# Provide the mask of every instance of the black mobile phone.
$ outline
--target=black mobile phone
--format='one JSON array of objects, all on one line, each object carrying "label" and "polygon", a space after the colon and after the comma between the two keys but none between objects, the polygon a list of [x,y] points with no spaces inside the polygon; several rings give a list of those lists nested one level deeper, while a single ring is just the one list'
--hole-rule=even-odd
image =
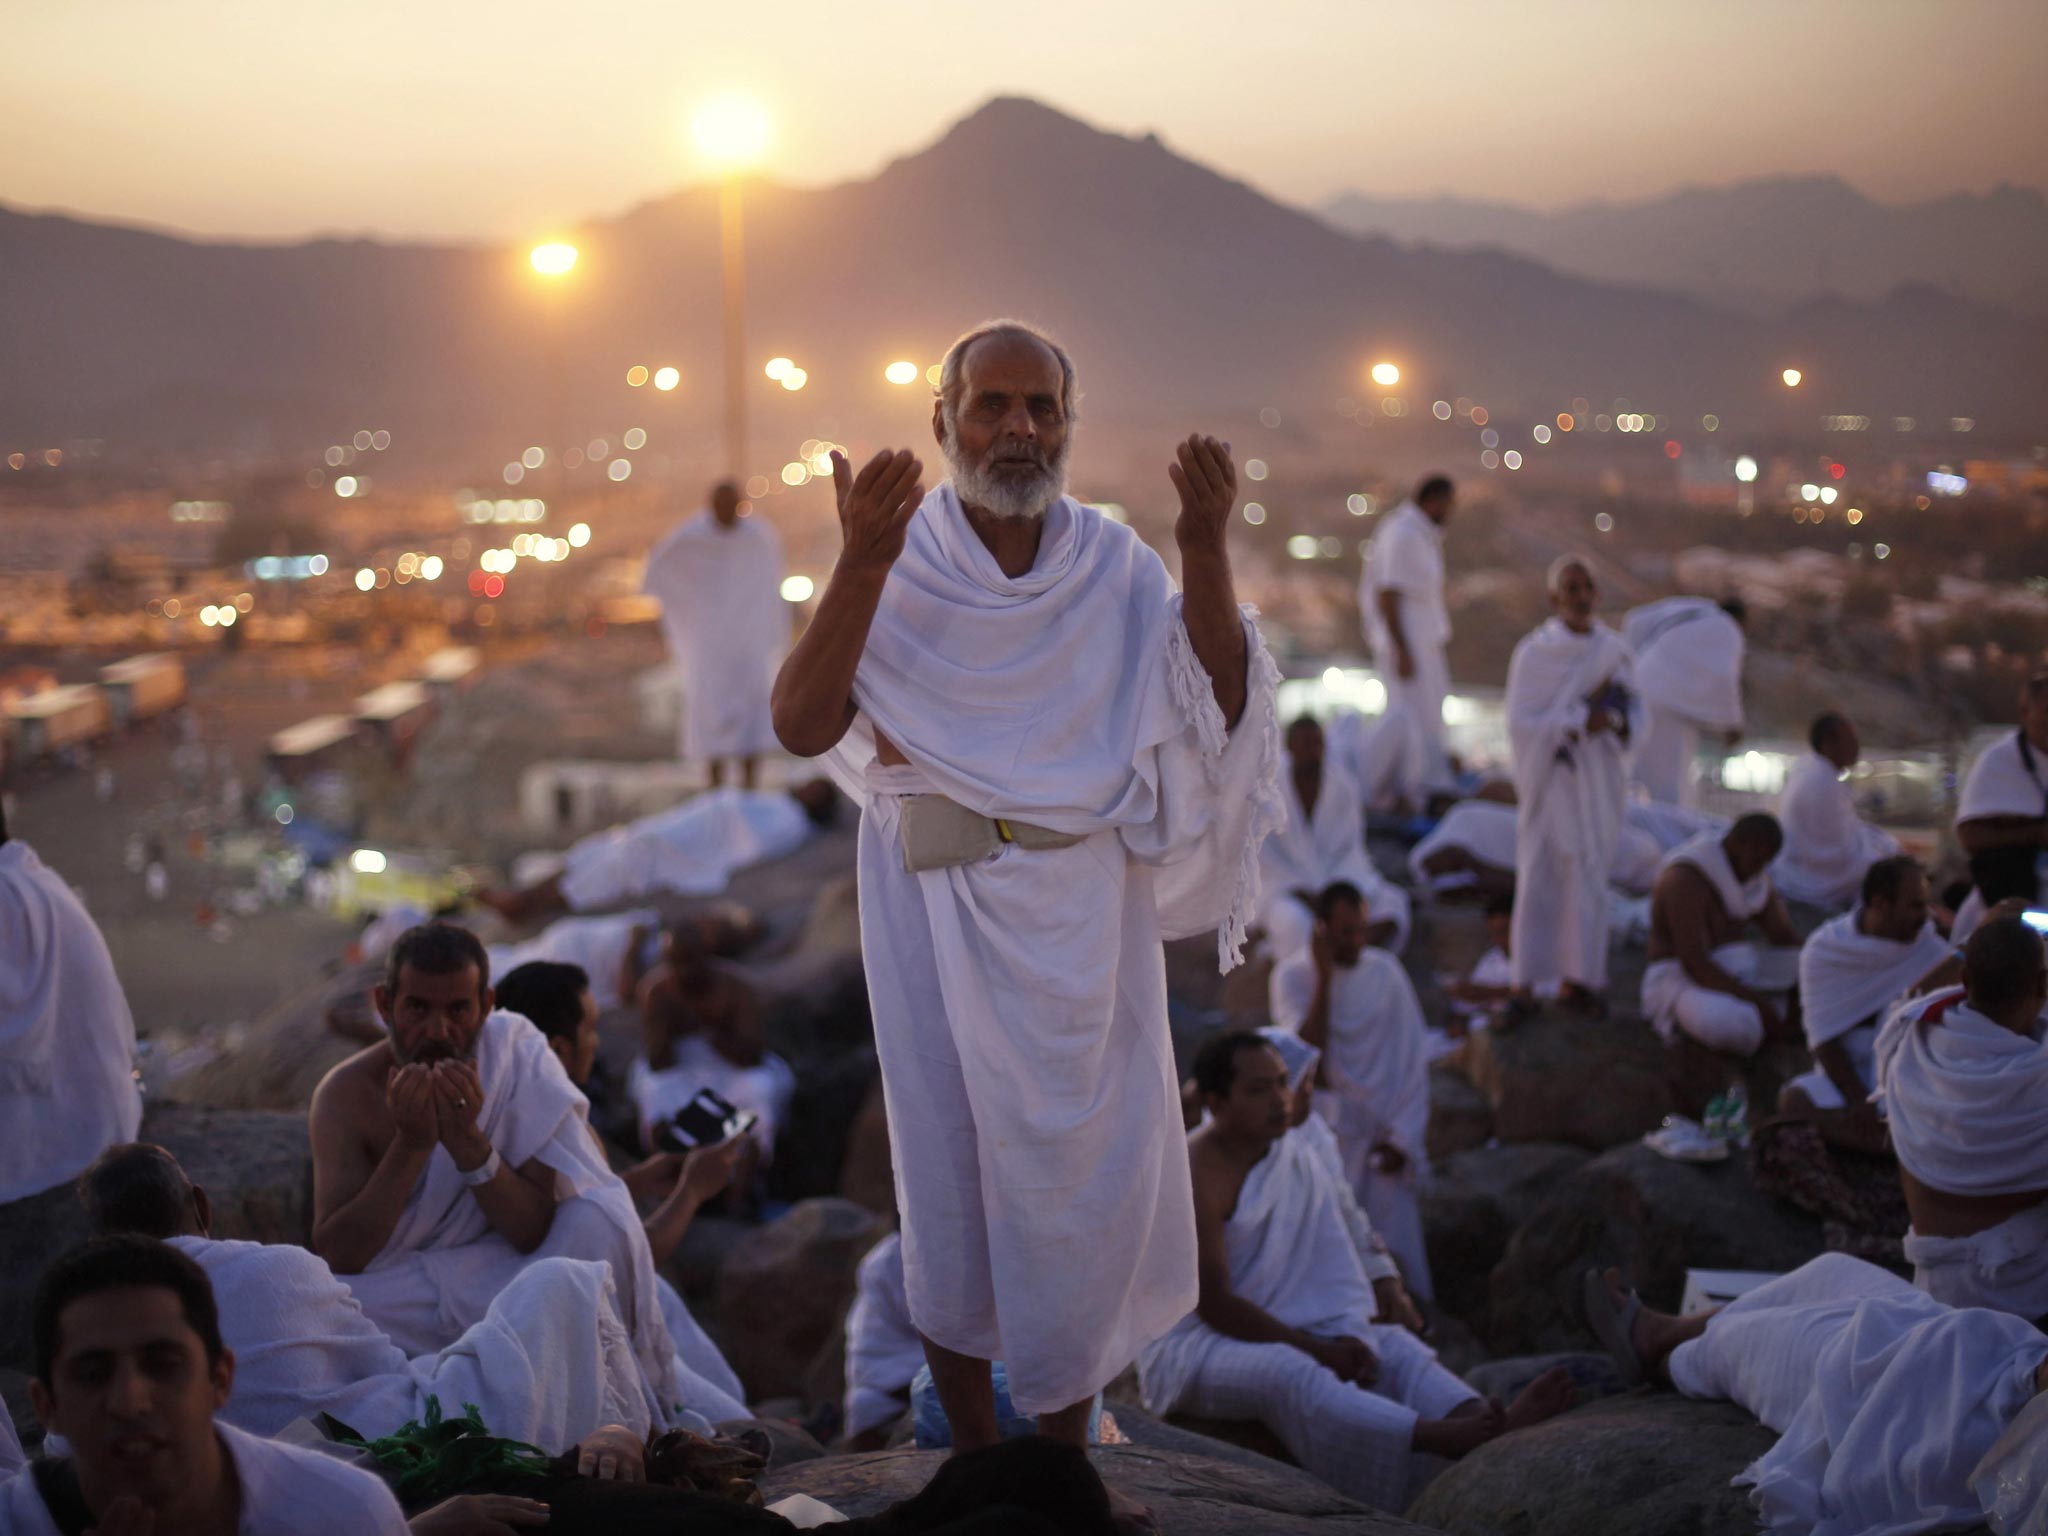
[{"label": "black mobile phone", "polygon": [[749,1129],[757,1122],[758,1115],[738,1109],[714,1090],[705,1087],[671,1118],[654,1127],[654,1140],[659,1150],[682,1153],[726,1140]]}]

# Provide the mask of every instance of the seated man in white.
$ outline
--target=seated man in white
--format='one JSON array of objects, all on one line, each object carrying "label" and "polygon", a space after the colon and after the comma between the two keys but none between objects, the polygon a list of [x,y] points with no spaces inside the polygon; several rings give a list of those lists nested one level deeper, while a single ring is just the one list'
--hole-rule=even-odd
[{"label": "seated man in white", "polygon": [[72,1179],[109,1144],[132,1139],[141,1123],[141,1100],[131,1076],[135,1041],[132,1016],[102,935],[71,888],[24,843],[7,837],[4,807],[0,807],[0,1204],[26,1198]]},{"label": "seated man in white", "polygon": [[1303,1466],[1348,1497],[1388,1512],[1406,1508],[1412,1452],[1458,1457],[1506,1431],[1536,1422],[1569,1406],[1575,1391],[1563,1370],[1548,1372],[1507,1409],[1477,1396],[1406,1329],[1377,1322],[1374,1294],[1320,1158],[1301,1135],[1289,1133],[1288,1071],[1279,1054],[1256,1034],[1238,1031],[1206,1041],[1195,1061],[1195,1076],[1209,1120],[1189,1136],[1198,1246],[1199,1298],[1196,1310],[1139,1355],[1139,1382],[1147,1411],[1263,1422]]},{"label": "seated man in white", "polygon": [[1365,846],[1365,810],[1357,787],[1347,770],[1328,756],[1322,727],[1312,718],[1300,717],[1288,727],[1285,740],[1289,763],[1284,801],[1287,820],[1267,838],[1260,851],[1263,896],[1262,919],[1276,964],[1305,950],[1314,926],[1313,898],[1333,881],[1346,880],[1364,892],[1372,915],[1371,943],[1399,952],[1405,945],[1411,923],[1408,895],[1379,874]]},{"label": "seated man in white", "polygon": [[148,1238],[118,1237],[96,1240],[62,1257],[45,1274],[34,1301],[37,1352],[29,1391],[39,1419],[70,1447],[69,1457],[42,1461],[0,1485],[0,1530],[11,1536],[49,1536],[80,1529],[134,1536],[191,1532],[291,1533],[295,1536],[402,1536],[408,1525],[393,1494],[379,1478],[328,1456],[256,1437],[217,1419],[230,1402],[237,1361],[223,1343],[215,1298],[204,1272],[186,1256]]},{"label": "seated man in white", "polygon": [[211,1205],[168,1151],[145,1143],[111,1147],[80,1179],[80,1190],[97,1233],[159,1239],[195,1261],[211,1281],[225,1340],[237,1360],[236,1392],[219,1419],[253,1435],[275,1436],[296,1420],[327,1413],[372,1441],[424,1417],[430,1395],[451,1411],[475,1403],[492,1434],[549,1448],[570,1446],[605,1425],[620,1422],[644,1436],[657,1421],[659,1406],[649,1399],[616,1308],[614,1286],[605,1266],[568,1259],[540,1260],[523,1272],[492,1301],[481,1320],[445,1349],[411,1359],[371,1322],[348,1289],[317,1256],[295,1245],[216,1240],[210,1236]]},{"label": "seated man in white", "polygon": [[715,789],[693,797],[672,808],[581,839],[568,848],[561,872],[522,889],[481,892],[479,899],[512,922],[526,922],[563,911],[595,912],[669,892],[685,896],[712,896],[723,892],[736,872],[792,853],[835,819],[839,800],[828,779],[812,779],[787,790]]},{"label": "seated man in white", "polygon": [[1403,790],[1411,740],[1406,703],[1390,696],[1386,711],[1374,718],[1349,709],[1332,716],[1326,728],[1328,751],[1349,772],[1367,811],[1398,811],[1404,805]]},{"label": "seated man in white", "polygon": [[1429,1113],[1428,1034],[1412,984],[1397,959],[1365,944],[1370,915],[1357,888],[1339,881],[1320,894],[1318,930],[1309,951],[1277,968],[1269,984],[1272,1021],[1321,1051],[1318,1102],[1336,1131],[1346,1170],[1360,1202],[1400,1264],[1410,1290],[1425,1301],[1433,1294],[1417,1196],[1426,1168],[1425,1136]]},{"label": "seated man in white", "polygon": [[1914,860],[1901,854],[1872,864],[1863,879],[1860,904],[1810,934],[1799,958],[1801,1021],[1816,1066],[1784,1086],[1779,1112],[1812,1122],[1828,1142],[1854,1150],[1881,1152],[1889,1149],[1889,1135],[1869,1098],[1876,1086],[1875,1053],[1879,1022],[1896,1003],[1912,994],[1950,983],[1958,967],[1954,953],[1929,920],[1930,900],[1926,874]]},{"label": "seated man in white", "polygon": [[735,1175],[743,1189],[757,1163],[771,1160],[776,1137],[787,1117],[796,1087],[794,1072],[783,1058],[768,1049],[760,1001],[750,982],[688,934],[677,933],[666,958],[642,987],[643,1054],[629,1069],[628,1090],[639,1111],[642,1137],[650,1145],[656,1126],[671,1119],[703,1089],[710,1088],[733,1105],[759,1117],[747,1140],[755,1151]]},{"label": "seated man in white", "polygon": [[1636,607],[1623,618],[1622,636],[1635,656],[1635,679],[1644,701],[1646,720],[1632,760],[1632,777],[1653,802],[1690,807],[1698,800],[1692,765],[1702,733],[1729,747],[1739,740],[1744,722],[1742,694],[1746,607],[1737,599],[1717,603],[1698,596],[1676,596]]},{"label": "seated man in white", "polygon": [[2037,1478],[1984,1477],[2009,1430],[2025,1435],[2035,1426],[2016,1423],[2048,1381],[2048,1338],[2023,1321],[1994,1311],[1945,1307],[1884,1270],[1846,1255],[1830,1253],[1749,1292],[1720,1310],[1681,1318],[1650,1311],[1625,1292],[1618,1271],[1587,1275],[1589,1315],[1627,1380],[1666,1379],[1687,1398],[1734,1402],[1781,1437],[1734,1480],[1748,1487],[1763,1531],[1779,1536],[1882,1536],[1979,1526],[1995,1511],[1998,1531],[2036,1530],[2045,1485]]},{"label": "seated man in white", "polygon": [[900,1232],[890,1231],[862,1260],[857,1273],[856,1293],[847,1317],[843,1430],[850,1451],[876,1450],[886,1444],[890,1428],[909,1408],[913,1381],[925,1364],[922,1343],[909,1314]]},{"label": "seated man in white", "polygon": [[1880,1028],[1877,1073],[1912,1221],[1904,1246],[1921,1290],[1955,1306],[1989,1306],[2036,1322],[2048,1313],[2048,1054],[2040,1041],[2048,978],[2041,937],[2021,917],[1997,909],[1973,934],[1964,952],[1961,983],[1896,1010]]},{"label": "seated man in white", "polygon": [[332,1068],[314,1093],[309,1121],[314,1164],[312,1247],[346,1282],[371,1319],[408,1355],[440,1351],[483,1316],[490,1301],[537,1257],[561,1256],[609,1263],[634,1354],[657,1401],[667,1406],[681,1399],[674,1348],[663,1317],[648,1245],[631,1195],[600,1154],[587,1122],[588,1106],[539,1032],[520,1016],[493,1011],[487,956],[472,934],[447,924],[431,924],[409,931],[393,946],[373,999],[390,1036]]},{"label": "seated man in white", "polygon": [[1784,834],[1784,847],[1771,869],[1773,884],[1786,899],[1840,912],[1854,902],[1865,872],[1878,861],[1897,855],[1901,847],[1894,836],[1861,820],[1844,776],[1860,758],[1860,740],[1854,724],[1844,715],[1832,711],[1816,717],[1809,732],[1811,750],[1791,767],[1779,800],[1778,815]]},{"label": "seated man in white", "polygon": [[[1768,1035],[1784,1032],[1783,996],[1796,978],[1796,952],[1800,941],[1766,873],[1783,840],[1776,821],[1753,812],[1738,819],[1725,835],[1703,834],[1680,847],[1666,858],[1652,893],[1651,931],[1642,989],[1642,1010],[1667,1043],[1681,1033],[1717,1054],[1747,1058],[1760,1049]],[[1746,937],[1753,925],[1761,935],[1763,946]]]},{"label": "seated man in white", "polygon": [[1969,861],[1974,890],[1956,915],[1951,937],[1962,943],[1988,907],[2015,897],[2034,907],[2048,900],[2048,672],[2033,675],[2022,689],[2018,729],[1985,748],[1972,763],[1961,789],[1954,831]]}]

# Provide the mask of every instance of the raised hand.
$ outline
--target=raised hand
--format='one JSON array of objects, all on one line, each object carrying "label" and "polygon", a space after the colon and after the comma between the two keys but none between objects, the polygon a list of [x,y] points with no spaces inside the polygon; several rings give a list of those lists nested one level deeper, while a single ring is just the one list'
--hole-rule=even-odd
[{"label": "raised hand", "polygon": [[921,462],[910,449],[880,451],[855,475],[849,460],[836,449],[831,454],[833,481],[843,540],[841,565],[887,570],[902,553],[910,520],[924,497]]},{"label": "raised hand", "polygon": [[1237,482],[1229,444],[1197,433],[1176,447],[1176,460],[1168,466],[1169,476],[1180,496],[1181,509],[1175,524],[1175,538],[1182,550],[1221,551],[1236,498]]},{"label": "raised hand", "polygon": [[439,1113],[431,1069],[420,1063],[395,1068],[387,1077],[386,1104],[400,1140],[414,1149],[431,1148],[439,1136]]},{"label": "raised hand", "polygon": [[483,1096],[479,1076],[473,1063],[444,1060],[435,1063],[431,1069],[433,1098],[437,1109],[439,1140],[453,1152],[466,1143],[473,1143],[479,1134],[478,1121],[483,1105]]}]

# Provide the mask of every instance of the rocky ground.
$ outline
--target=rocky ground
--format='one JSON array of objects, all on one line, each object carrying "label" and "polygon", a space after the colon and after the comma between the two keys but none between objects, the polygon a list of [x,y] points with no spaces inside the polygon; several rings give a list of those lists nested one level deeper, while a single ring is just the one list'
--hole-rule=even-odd
[{"label": "rocky ground", "polygon": [[[1546,1013],[1506,1035],[1483,1034],[1433,1071],[1426,1234],[1441,1301],[1435,1341],[1446,1360],[1484,1390],[1508,1396],[1552,1360],[1567,1364],[1582,1387],[1582,1406],[1541,1428],[1501,1440],[1436,1478],[1407,1514],[1422,1529],[1505,1536],[1701,1533],[1750,1529],[1746,1499],[1729,1481],[1771,1438],[1738,1410],[1645,1391],[1623,1394],[1575,1314],[1577,1278],[1587,1265],[1621,1263],[1654,1305],[1675,1305],[1688,1267],[1788,1269],[1823,1250],[1817,1222],[1753,1188],[1743,1159],[1703,1168],[1664,1162],[1638,1142],[1672,1106],[1664,1048],[1629,1008],[1641,953],[1617,949],[1614,1015],[1598,1023]],[[768,937],[741,962],[766,999],[772,1045],[796,1067],[800,1092],[770,1180],[771,1221],[700,1217],[671,1271],[766,1413],[812,1421],[840,1392],[844,1318],[859,1257],[889,1227],[887,1157],[877,1112],[872,1034],[858,957],[848,825],[777,865],[743,873],[728,895],[762,914]],[[368,970],[336,962],[250,1021],[228,1049],[180,1074],[148,1112],[143,1135],[171,1147],[212,1194],[222,1236],[304,1242],[311,1200],[303,1112],[319,1075],[366,1040]],[[1098,1453],[1106,1477],[1162,1511],[1166,1531],[1390,1532],[1418,1527],[1350,1504],[1298,1470],[1230,1442],[1262,1437],[1212,1425],[1227,1441],[1152,1422],[1122,1389],[1111,1394],[1128,1443]],[[536,697],[512,676],[465,705],[467,766],[439,767],[409,800],[385,807],[390,830],[460,820],[464,839],[502,855],[516,840],[481,802],[480,780],[502,808],[524,746],[508,715]],[[0,1208],[0,1384],[26,1429],[27,1298],[43,1262],[82,1233],[82,1217],[68,1189]],[[920,1485],[930,1459],[913,1451],[822,1457],[791,1432],[768,1475],[769,1498],[800,1489],[858,1515]],[[1167,958],[1176,1049],[1183,1055],[1220,1023],[1263,1021],[1264,970],[1217,977],[1210,942],[1173,945]],[[1422,904],[1407,962],[1432,1011],[1443,1008],[1437,975],[1466,969],[1484,941],[1476,913]],[[636,1020],[619,1012],[603,1020],[603,1060],[619,1075],[637,1045]],[[1769,1104],[1788,1063],[1769,1059],[1755,1069],[1751,1103]],[[598,711],[579,703],[574,716],[594,731]]]}]

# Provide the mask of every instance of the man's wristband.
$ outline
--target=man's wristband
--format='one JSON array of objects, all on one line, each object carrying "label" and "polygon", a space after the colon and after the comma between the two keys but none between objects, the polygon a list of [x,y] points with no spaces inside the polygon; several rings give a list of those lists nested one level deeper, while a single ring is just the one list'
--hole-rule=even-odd
[{"label": "man's wristband", "polygon": [[475,1169],[460,1173],[464,1184],[472,1188],[487,1185],[495,1179],[504,1165],[501,1155],[493,1146],[487,1159]]}]

